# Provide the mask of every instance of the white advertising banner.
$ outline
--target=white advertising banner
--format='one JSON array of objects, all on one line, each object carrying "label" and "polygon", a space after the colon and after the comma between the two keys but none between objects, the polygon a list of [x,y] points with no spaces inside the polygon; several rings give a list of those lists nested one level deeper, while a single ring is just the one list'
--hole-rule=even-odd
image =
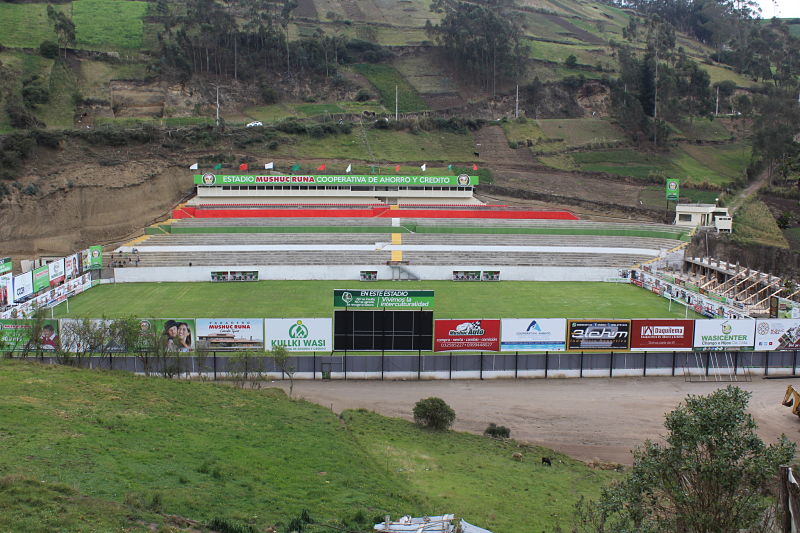
[{"label": "white advertising banner", "polygon": [[332,333],[332,318],[295,318],[293,319],[265,319],[265,349],[270,350],[277,345],[283,346],[288,352],[324,352],[333,350]]},{"label": "white advertising banner", "polygon": [[800,319],[758,319],[756,326],[755,350],[795,350],[800,349]]},{"label": "white advertising banner", "polygon": [[33,294],[33,282],[32,273],[30,271],[14,277],[13,298],[17,301],[30,295]]},{"label": "white advertising banner", "polygon": [[703,349],[716,348],[754,347],[755,343],[755,331],[756,321],[752,319],[707,319],[707,320],[695,320],[694,347]]},{"label": "white advertising banner", "polygon": [[62,258],[48,264],[49,271],[50,285],[54,286],[61,282],[65,280],[65,260]]},{"label": "white advertising banner", "polygon": [[564,351],[566,344],[566,319],[529,319],[501,319],[501,338],[500,351]]},{"label": "white advertising banner", "polygon": [[263,333],[264,323],[263,319],[222,318],[224,319],[196,319],[196,332],[199,349],[210,351],[264,351],[264,337]]}]

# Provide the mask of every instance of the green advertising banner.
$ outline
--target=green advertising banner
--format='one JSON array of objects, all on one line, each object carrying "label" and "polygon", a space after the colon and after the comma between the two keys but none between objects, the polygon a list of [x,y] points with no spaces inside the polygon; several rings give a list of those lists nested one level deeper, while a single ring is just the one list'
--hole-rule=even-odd
[{"label": "green advertising banner", "polygon": [[334,289],[334,307],[362,307],[366,308],[395,307],[422,307],[431,308],[434,304],[434,291],[430,290],[354,290]]},{"label": "green advertising banner", "polygon": [[41,266],[41,267],[34,269],[32,273],[33,277],[33,292],[35,293],[39,291],[50,287],[49,267],[46,265]]},{"label": "green advertising banner", "polygon": [[680,179],[666,179],[666,199],[669,201],[678,201],[680,192]]},{"label": "green advertising banner", "polygon": [[4,319],[0,321],[0,341],[3,345],[3,349],[9,351],[41,350],[46,351],[54,351],[58,345],[59,341],[58,332],[58,320],[44,320],[41,329],[39,342],[32,342],[31,335],[35,322],[31,320],[24,320]]},{"label": "green advertising banner", "polygon": [[350,185],[367,186],[371,185],[380,186],[411,186],[415,187],[430,186],[471,186],[478,185],[479,177],[465,174],[454,176],[408,176],[376,175],[366,176],[346,175],[342,176],[326,175],[287,176],[271,175],[216,175],[212,173],[194,175],[194,184],[199,185],[211,186],[230,185],[278,185],[309,186],[328,185],[335,186]]},{"label": "green advertising banner", "polygon": [[88,250],[88,266],[85,265],[85,268],[92,269],[98,269],[102,268],[102,246],[97,245],[95,246],[90,246]]},{"label": "green advertising banner", "polygon": [[0,275],[3,274],[12,270],[12,261],[11,257],[7,257],[5,258],[1,258],[0,261]]}]

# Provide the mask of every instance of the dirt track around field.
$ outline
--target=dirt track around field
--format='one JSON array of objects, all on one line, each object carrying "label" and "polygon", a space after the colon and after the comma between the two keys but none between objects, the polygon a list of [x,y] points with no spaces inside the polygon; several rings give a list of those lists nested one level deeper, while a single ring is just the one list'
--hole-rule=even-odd
[{"label": "dirt track around field", "polygon": [[[442,397],[457,412],[455,430],[481,433],[491,421],[509,427],[513,438],[551,448],[584,461],[598,458],[603,461],[631,464],[630,450],[646,439],[658,439],[664,434],[663,417],[689,394],[707,394],[728,383],[687,383],[681,378],[593,378],[588,379],[553,379],[462,381],[299,381],[295,383],[294,395],[331,408],[337,413],[345,409],[364,408],[389,416],[411,419],[411,410],[417,400],[432,396]],[[783,432],[794,442],[800,441],[800,420],[781,404],[786,386],[797,380],[767,380],[757,377],[751,382],[737,384],[752,393],[750,409],[759,426],[759,433],[769,444]],[[278,384],[288,390],[288,382]]]}]

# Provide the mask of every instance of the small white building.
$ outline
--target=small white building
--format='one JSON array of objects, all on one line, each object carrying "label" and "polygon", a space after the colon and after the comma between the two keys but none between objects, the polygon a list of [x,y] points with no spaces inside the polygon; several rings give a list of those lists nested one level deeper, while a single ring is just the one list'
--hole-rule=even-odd
[{"label": "small white building", "polygon": [[684,227],[711,226],[715,227],[719,232],[732,232],[732,218],[729,214],[728,209],[724,207],[719,207],[715,204],[697,204],[678,204],[676,207],[675,225]]}]

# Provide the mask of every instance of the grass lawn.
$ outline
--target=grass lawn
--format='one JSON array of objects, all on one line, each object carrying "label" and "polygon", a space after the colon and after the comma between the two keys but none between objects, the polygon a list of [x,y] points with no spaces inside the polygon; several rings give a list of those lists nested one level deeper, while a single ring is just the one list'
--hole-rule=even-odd
[{"label": "grass lawn", "polygon": [[410,112],[427,110],[427,106],[410,83],[392,66],[381,64],[356,64],[354,67],[356,71],[366,77],[379,93],[383,104],[388,109],[395,110],[395,89],[397,86],[398,112]]},{"label": "grass lawn", "polygon": [[[519,533],[552,529],[568,521],[572,506],[580,496],[595,497],[603,485],[620,476],[616,472],[596,471],[551,450],[468,434],[422,430],[405,421],[390,419],[364,411],[345,411],[340,418],[326,408],[300,400],[289,401],[279,389],[243,390],[224,385],[170,380],[17,361],[1,361],[0,372],[0,434],[5,452],[0,455],[0,531],[122,531],[141,531],[156,530],[171,514],[208,524],[214,517],[248,523],[261,530],[277,523],[284,532],[288,522],[306,508],[317,523],[347,522],[346,531],[371,531],[372,519],[385,515],[452,513],[497,531]],[[563,461],[550,468],[541,468],[535,460],[544,455]],[[521,463],[510,458],[517,450],[524,455]]]},{"label": "grass lawn", "polygon": [[[68,315],[64,303],[55,309],[55,317],[117,318],[132,315],[143,318],[154,318],[175,316],[219,318],[300,317],[330,317],[333,310],[333,288],[358,288],[358,283],[350,281],[262,281],[250,283],[128,283],[101,285],[70,300]],[[404,290],[428,289],[436,291],[435,314],[436,318],[500,318],[523,317],[545,318],[552,317],[609,319],[614,318],[683,318],[684,310],[675,305],[670,313],[666,300],[632,285],[595,282],[512,282],[467,284],[445,281],[409,281],[402,284]]]},{"label": "grass lawn", "polygon": [[766,204],[758,200],[751,200],[740,207],[734,215],[733,224],[733,236],[734,240],[747,244],[751,243],[788,248],[789,244]]},{"label": "grass lawn", "polygon": [[77,82],[75,73],[68,68],[61,62],[54,62],[49,75],[49,83],[50,99],[48,103],[37,110],[36,115],[50,128],[70,128],[74,125],[75,106],[73,95]]},{"label": "grass lawn", "polygon": [[[0,42],[3,46],[12,47],[38,48],[42,41],[49,40],[56,42],[56,36],[51,24],[47,17],[47,3],[12,3],[0,2]],[[70,6],[55,4],[54,8],[62,11]]]},{"label": "grass lawn", "polygon": [[623,150],[580,152],[571,153],[572,157],[583,171],[604,172],[640,178],[645,178],[654,175],[673,175],[676,170],[667,157],[661,154],[640,152],[627,149]]},{"label": "grass lawn", "polygon": [[[715,201],[720,195],[720,191],[710,191],[698,189],[693,189],[682,186],[680,192],[681,202],[696,203],[715,203]],[[646,188],[640,193],[639,198],[645,206],[662,209],[666,206],[665,191],[665,187],[663,186],[651,186]],[[674,202],[670,204],[671,213],[670,217],[674,217]]]},{"label": "grass lawn", "polygon": [[731,134],[720,121],[704,119],[705,118],[697,118],[691,122],[675,124],[672,126],[677,132],[677,137],[683,137],[693,140],[697,139],[723,141],[731,138]]},{"label": "grass lawn", "polygon": [[294,106],[298,112],[306,116],[312,116],[321,115],[327,113],[342,113],[345,111],[335,103],[310,103],[308,104],[299,104]]},{"label": "grass lawn", "polygon": [[716,177],[716,182],[720,184],[726,183],[732,179],[744,176],[751,157],[752,148],[748,145],[740,143],[701,146],[695,145],[682,145],[680,148],[701,164],[712,171]]},{"label": "grass lawn", "polygon": [[523,122],[515,120],[500,123],[508,140],[512,142],[525,143],[527,140],[538,141],[546,136],[535,120],[527,119]]},{"label": "grass lawn", "polygon": [[[607,471],[586,469],[582,464],[560,454],[554,454],[553,459],[564,461],[555,468],[542,467],[537,461],[542,456],[538,447],[519,448],[514,441],[500,441],[464,433],[437,433],[418,429],[412,423],[359,410],[344,412],[344,419],[357,442],[372,456],[386,463],[392,472],[397,472],[418,492],[435,501],[445,502],[438,507],[442,512],[449,508],[456,509],[469,522],[498,532],[531,531],[550,531],[554,523],[568,523],[572,511],[570,503],[576,501],[576,494],[600,495],[597,488],[619,478],[620,474]],[[515,451],[524,454],[522,463],[508,460]],[[460,450],[472,450],[466,462]],[[520,522],[520,513],[523,509],[526,514]]]},{"label": "grass lawn", "polygon": [[294,157],[300,159],[316,158],[349,159],[368,161],[375,159],[381,161],[399,162],[408,161],[443,161],[448,162],[473,161],[474,139],[471,134],[458,134],[438,131],[413,133],[374,129],[367,130],[368,148],[364,142],[362,131],[356,127],[351,134],[332,135],[318,140],[306,135],[295,137],[297,142],[289,144],[282,144],[273,152],[277,156]]},{"label": "grass lawn", "polygon": [[146,13],[148,3],[143,1],[123,0],[75,0],[72,5],[72,16],[76,31],[76,39],[79,46],[94,49],[135,49],[142,47],[143,37],[143,18]]},{"label": "grass lawn", "polygon": [[611,122],[598,118],[566,118],[564,119],[541,119],[537,120],[545,135],[551,139],[563,139],[567,146],[580,146],[592,143],[625,141],[625,133]]}]

